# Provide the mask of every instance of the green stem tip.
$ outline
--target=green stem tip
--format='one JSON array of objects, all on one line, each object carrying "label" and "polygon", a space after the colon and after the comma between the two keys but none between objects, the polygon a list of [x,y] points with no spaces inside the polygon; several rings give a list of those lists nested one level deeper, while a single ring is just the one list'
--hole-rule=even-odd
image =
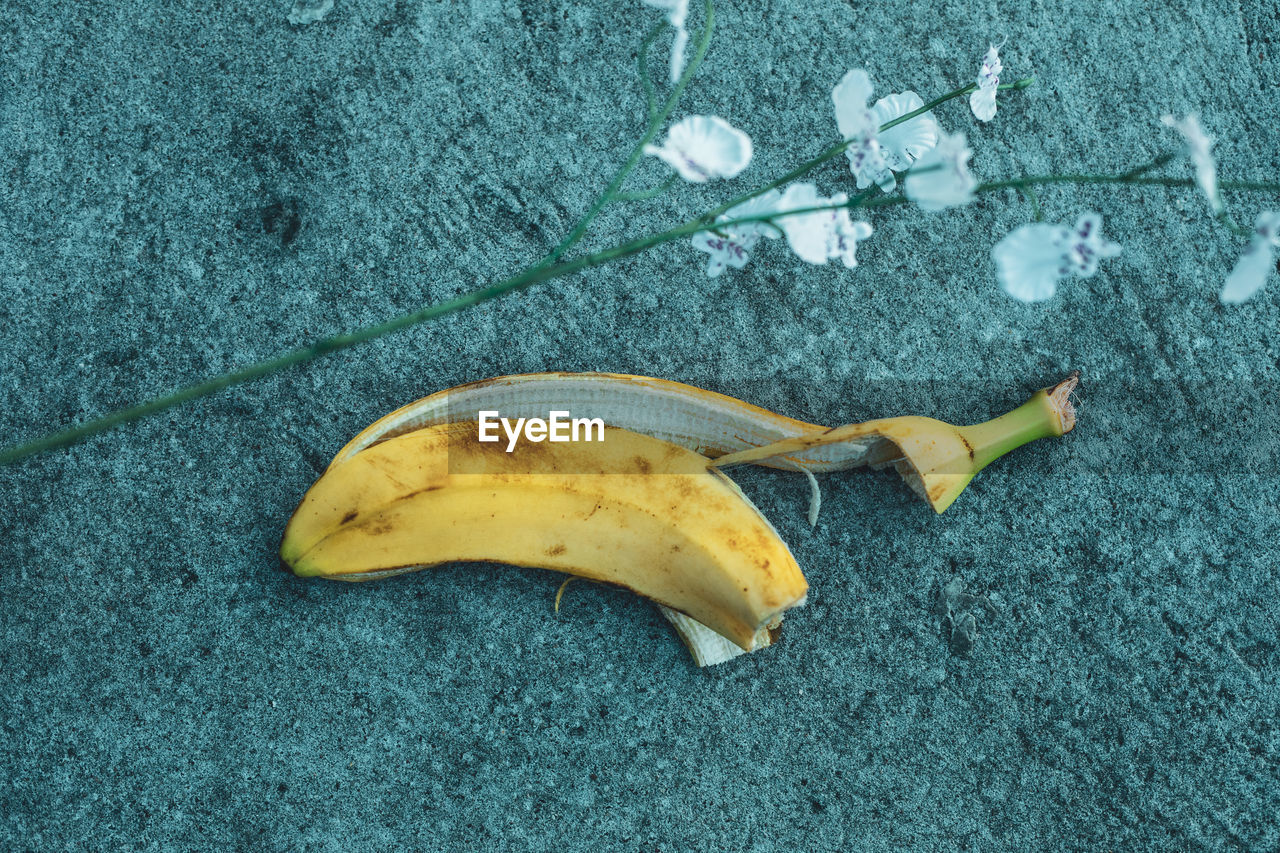
[{"label": "green stem tip", "polygon": [[1062,436],[1075,426],[1075,409],[1069,397],[1079,383],[1079,373],[1075,372],[1057,385],[1039,391],[1020,407],[1004,415],[983,423],[956,428],[973,451],[973,462],[970,473],[975,476],[983,467],[1009,452],[1031,441],[1042,438]]}]

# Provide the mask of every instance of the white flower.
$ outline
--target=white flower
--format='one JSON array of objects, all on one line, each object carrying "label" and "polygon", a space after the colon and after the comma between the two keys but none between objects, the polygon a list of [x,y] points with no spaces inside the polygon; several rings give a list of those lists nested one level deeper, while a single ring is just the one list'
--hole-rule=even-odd
[{"label": "white flower", "polygon": [[662,146],[646,145],[643,152],[647,155],[658,156],[678,172],[688,182],[702,183],[710,179],[734,177],[748,165],[752,156],[752,144],[749,136],[716,116],[689,116],[671,127]]},{"label": "white flower", "polygon": [[967,146],[967,139],[963,133],[953,135],[943,134],[937,146],[925,153],[908,173],[904,182],[904,190],[907,196],[925,210],[935,211],[954,206],[966,204],[973,200],[977,181],[969,172],[967,162],[973,152]]},{"label": "white flower", "polygon": [[685,56],[688,40],[688,33],[685,27],[688,5],[688,0],[642,0],[646,5],[666,11],[668,23],[676,30],[672,48],[670,66],[670,79],[673,85],[679,80],[685,65]]},{"label": "white flower", "polygon": [[1100,233],[1101,217],[1095,213],[1085,213],[1078,219],[1074,230],[1061,225],[1038,223],[1020,226],[1000,241],[992,250],[1001,286],[1014,298],[1027,302],[1040,301],[1052,297],[1061,278],[1071,274],[1087,278],[1095,273],[1100,259],[1115,256],[1121,247],[1102,238]]},{"label": "white flower", "polygon": [[1218,189],[1215,161],[1210,150],[1214,140],[1206,135],[1200,125],[1196,115],[1191,114],[1179,121],[1171,115],[1162,116],[1162,122],[1180,133],[1186,145],[1186,150],[1196,171],[1196,183],[1208,199],[1211,209],[1215,215],[1220,215],[1225,208]]},{"label": "white flower", "polygon": [[912,91],[894,94],[881,99],[868,109],[867,103],[873,91],[872,83],[865,70],[855,69],[848,72],[832,91],[837,123],[842,138],[852,143],[845,149],[858,188],[863,189],[875,183],[885,192],[892,191],[897,184],[892,172],[908,169],[916,159],[936,145],[939,131],[931,113],[926,113],[881,133],[878,129],[885,123],[923,107],[923,101]]},{"label": "white flower", "polygon": [[849,70],[832,92],[838,129],[843,140],[853,140],[845,151],[860,190],[875,182],[888,192],[895,186],[895,180],[881,151],[877,137],[879,124],[867,106],[873,87],[868,74],[862,69]]},{"label": "white flower", "polygon": [[1225,283],[1219,299],[1226,304],[1239,304],[1247,300],[1263,286],[1275,263],[1275,249],[1280,246],[1280,212],[1261,212],[1255,222],[1255,232],[1249,245],[1239,259]]},{"label": "white flower", "polygon": [[[783,236],[779,230],[767,222],[742,224],[694,234],[691,241],[694,248],[708,253],[707,276],[717,277],[728,267],[743,268],[749,260],[749,254],[762,236],[773,239]],[[767,215],[777,212],[783,195],[775,189],[732,208],[717,218],[717,223],[739,219]]]},{"label": "white flower", "polygon": [[[874,232],[869,223],[851,221],[847,208],[842,208],[781,217],[778,221],[793,251],[802,259],[810,263],[823,264],[830,258],[841,258],[847,268],[857,266],[856,253],[857,241],[865,239]],[[818,196],[815,184],[806,182],[790,185],[777,206],[783,212],[827,205],[841,205],[848,201],[847,194],[839,193],[829,198]]]},{"label": "white flower", "polygon": [[976,82],[979,88],[970,95],[970,106],[976,118],[984,123],[993,119],[997,110],[996,99],[1002,66],[998,46],[991,45],[983,60]]}]

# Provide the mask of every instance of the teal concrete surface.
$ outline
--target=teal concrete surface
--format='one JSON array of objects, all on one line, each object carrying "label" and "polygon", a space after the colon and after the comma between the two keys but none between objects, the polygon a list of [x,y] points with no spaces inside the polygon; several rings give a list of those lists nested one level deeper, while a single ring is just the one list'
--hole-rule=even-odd
[{"label": "teal concrete surface", "polygon": [[[651,851],[1280,850],[1280,524],[1276,495],[1280,275],[1246,305],[1224,307],[1216,295],[1246,241],[1215,222],[1194,189],[1057,186],[1038,193],[1046,221],[1070,223],[1092,209],[1124,252],[1042,305],[1017,304],[999,290],[989,249],[1034,210],[1011,190],[938,214],[904,206],[873,210],[857,268],[810,266],[773,241],[743,270],[708,279],[703,254],[674,243],[360,346],[0,469],[0,847],[9,850],[646,850]],[[545,254],[591,204],[644,128],[635,51],[661,12],[624,0],[338,0],[319,22],[291,24],[292,3],[15,2],[0,6],[0,434],[8,445],[507,277]],[[940,517],[888,471],[824,475],[822,519],[810,530],[804,478],[775,470],[734,474],[791,546],[811,585],[808,606],[788,616],[780,645],[714,669],[698,670],[654,606],[619,589],[574,583],[553,612],[559,576],[535,569],[463,564],[357,586],[297,578],[279,568],[275,548],[295,504],[346,439],[393,407],[461,382],[536,370],[612,370],[690,382],[826,425],[906,413],[978,422],[1077,369],[1083,375],[1078,429],[997,461]],[[981,180],[1054,172],[1120,173],[1180,144],[1159,116],[1199,112],[1226,179],[1280,181],[1280,22],[1273,2],[1209,0],[922,3],[722,0],[708,60],[675,115],[718,114],[752,135],[757,155],[742,176],[604,210],[578,253],[661,230],[779,175],[836,139],[829,91],[849,68],[866,67],[881,94],[912,89],[927,99],[972,80],[988,43],[1004,40],[1005,80],[1035,75],[1028,91],[1001,94],[996,120],[979,125],[961,100],[936,109],[943,128],[967,133]],[[1230,213],[1243,225],[1280,203],[1274,194],[1227,192]],[[831,162],[812,176],[823,193],[853,190],[847,167]],[[627,186],[653,187],[669,173],[650,158]],[[669,33],[654,47],[661,94]],[[1191,176],[1184,160],[1161,174]]]}]

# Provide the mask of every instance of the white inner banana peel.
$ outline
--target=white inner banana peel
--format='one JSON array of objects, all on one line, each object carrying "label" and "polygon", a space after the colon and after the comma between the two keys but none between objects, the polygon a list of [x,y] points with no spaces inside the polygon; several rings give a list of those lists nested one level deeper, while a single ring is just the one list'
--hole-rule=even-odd
[{"label": "white inner banana peel", "polygon": [[[1069,432],[1076,420],[1070,399],[1077,375],[1038,393],[1020,408],[986,423],[959,427],[925,417],[899,417],[829,428],[783,416],[725,395],[667,380],[606,373],[546,373],[502,377],[448,389],[395,410],[358,434],[340,451],[300,505],[285,534],[281,555],[296,573],[348,580],[373,579],[451,561],[483,560],[547,568],[625,586],[656,601],[702,667],[772,643],[785,610],[804,602],[805,580],[771,524],[718,468],[748,463],[806,472],[815,488],[809,519],[814,522],[818,503],[813,473],[892,465],[937,513],[945,510],[984,466],[1024,442]],[[610,426],[605,443],[523,445],[515,454],[474,440],[481,410],[497,410],[505,417],[547,417],[553,409],[602,419]]]},{"label": "white inner banana peel", "polygon": [[[712,458],[794,437],[826,431],[827,427],[791,418],[732,397],[674,381],[625,374],[552,372],[499,377],[446,389],[413,402],[386,415],[356,435],[336,455],[331,465],[336,465],[375,443],[423,427],[449,422],[476,421],[481,410],[496,410],[506,417],[547,417],[551,410],[566,410],[578,415],[602,418],[606,424],[665,440]],[[866,464],[865,459],[875,439],[824,445],[795,455],[801,467],[816,473],[844,470]],[[759,464],[792,470],[792,462],[764,459]]]}]

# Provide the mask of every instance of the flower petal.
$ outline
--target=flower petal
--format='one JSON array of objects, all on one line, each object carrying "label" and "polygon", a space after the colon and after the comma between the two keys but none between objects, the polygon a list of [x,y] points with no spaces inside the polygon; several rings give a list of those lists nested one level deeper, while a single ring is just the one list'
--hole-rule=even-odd
[{"label": "flower petal", "polygon": [[[921,156],[937,144],[940,131],[938,125],[930,111],[880,133],[878,139],[887,165],[894,171],[905,171]],[[902,93],[892,94],[877,101],[871,110],[877,128],[886,123],[923,107],[923,100],[911,90]]]},{"label": "flower petal", "polygon": [[923,209],[933,211],[941,210],[948,207],[966,204],[973,200],[977,181],[968,171],[967,161],[973,154],[967,146],[967,138],[963,133],[951,135],[943,134],[937,146],[923,155],[908,173],[904,183],[905,194]]},{"label": "flower petal", "polygon": [[840,82],[832,91],[832,95],[838,128],[842,138],[847,140],[867,134],[873,135],[878,126],[873,120],[867,107],[867,103],[873,91],[873,86],[867,72],[861,69],[854,69],[847,72]]},{"label": "flower petal", "polygon": [[[840,257],[847,268],[852,268],[857,265],[856,254],[857,242],[871,236],[873,229],[869,223],[862,221],[852,222],[847,209],[841,209],[834,212],[835,223],[831,241],[828,247],[828,257]],[[848,200],[842,194],[841,199]]]},{"label": "flower petal", "polygon": [[645,5],[668,12],[668,23],[678,29],[684,29],[687,14],[688,0],[641,0]]},{"label": "flower petal", "polygon": [[[802,214],[782,217],[779,222],[793,251],[802,259],[813,264],[824,264],[831,258],[841,258],[847,268],[857,266],[856,253],[857,241],[871,236],[872,228],[867,222],[852,222],[845,207]],[[826,205],[840,205],[848,201],[848,196],[840,192],[827,199],[819,196],[814,184],[806,182],[791,185],[783,196],[779,206],[782,212]]]},{"label": "flower petal", "polygon": [[1098,260],[1120,254],[1121,247],[1101,237],[1101,215],[1087,211],[1078,220],[1073,230],[1064,226],[1038,223],[1021,226],[1002,239],[992,250],[1001,286],[1012,296],[1023,301],[1038,301],[1052,297],[1059,279],[1071,274],[1087,277],[1097,272]]},{"label": "flower petal", "polygon": [[1065,251],[1073,236],[1072,231],[1064,226],[1041,223],[1022,225],[1008,234],[992,248],[992,256],[997,266],[997,273],[1002,288],[1013,297],[1025,302],[1043,301],[1054,295],[1058,281],[1069,272],[1064,259]]},{"label": "flower petal", "polygon": [[752,156],[752,143],[747,135],[716,116],[689,116],[672,126],[662,146],[646,145],[644,151],[645,155],[658,156],[679,173],[687,181],[701,183],[717,178],[728,178],[738,175],[749,163]]},{"label": "flower petal", "polygon": [[1262,243],[1252,242],[1238,259],[1226,281],[1220,295],[1220,300],[1225,304],[1239,304],[1245,302],[1263,287],[1273,267],[1274,255]]},{"label": "flower petal", "polygon": [[[718,222],[775,214],[779,211],[783,196],[779,190],[773,189],[728,210],[717,219]],[[731,233],[742,236],[756,235],[774,239],[783,236],[781,231],[775,226],[767,222],[758,222],[739,225],[732,228]]]},{"label": "flower petal", "polygon": [[749,262],[751,252],[762,237],[777,238],[782,236],[782,232],[772,224],[764,221],[731,225],[720,225],[737,219],[772,215],[778,212],[783,193],[773,189],[731,208],[716,219],[718,227],[714,230],[695,233],[690,240],[694,248],[709,253],[707,273],[710,277],[720,276],[727,267],[742,268]]},{"label": "flower petal", "polygon": [[1186,150],[1196,172],[1196,183],[1208,200],[1212,211],[1217,216],[1224,210],[1224,204],[1218,189],[1215,160],[1210,150],[1214,140],[1204,133],[1195,114],[1190,114],[1178,121],[1171,115],[1162,116],[1162,122],[1178,131],[1186,145]]},{"label": "flower petal", "polygon": [[972,112],[978,120],[985,122],[991,121],[996,114],[997,108],[996,102],[997,90],[994,86],[989,88],[980,88],[971,94],[969,101]]},{"label": "flower petal", "polygon": [[669,80],[673,85],[677,83],[683,73],[686,62],[686,53],[689,37],[687,30],[682,26],[676,29],[672,45]]},{"label": "flower petal", "polygon": [[996,100],[999,82],[1003,67],[999,55],[999,47],[991,44],[982,62],[976,81],[978,88],[970,97],[970,105],[975,117],[984,122],[992,120],[997,112]]},{"label": "flower petal", "polygon": [[[824,211],[783,217],[779,221],[791,248],[801,259],[814,264],[825,264],[827,260],[828,222],[829,218]],[[801,209],[818,206],[827,201],[818,195],[815,183],[801,182],[787,187],[779,206],[782,211]]]},{"label": "flower petal", "polygon": [[1066,259],[1070,272],[1083,277],[1089,277],[1096,273],[1099,260],[1120,254],[1121,249],[1119,245],[1106,240],[1101,235],[1101,216],[1096,213],[1088,212],[1079,216],[1071,240],[1071,244],[1066,253]]},{"label": "flower petal", "polygon": [[670,80],[673,85],[679,80],[685,65],[685,56],[689,37],[685,25],[688,8],[688,0],[641,0],[648,6],[667,12],[667,21],[675,30],[675,35],[672,47],[670,65]]},{"label": "flower petal", "polygon": [[708,231],[694,234],[691,241],[694,248],[709,253],[707,273],[711,277],[717,277],[728,267],[740,269],[748,263],[750,250],[759,239],[755,234],[745,239],[737,239],[732,236],[723,237],[713,232]]},{"label": "flower petal", "polygon": [[1240,304],[1247,300],[1263,287],[1275,263],[1274,248],[1280,244],[1280,212],[1263,212],[1257,218],[1253,238],[1228,277],[1220,294],[1220,300],[1226,304]]},{"label": "flower petal", "polygon": [[880,146],[874,136],[865,136],[850,144],[844,151],[849,162],[851,173],[855,176],[857,189],[864,189],[875,183],[885,192],[890,192],[896,187],[896,181],[886,162]]}]

